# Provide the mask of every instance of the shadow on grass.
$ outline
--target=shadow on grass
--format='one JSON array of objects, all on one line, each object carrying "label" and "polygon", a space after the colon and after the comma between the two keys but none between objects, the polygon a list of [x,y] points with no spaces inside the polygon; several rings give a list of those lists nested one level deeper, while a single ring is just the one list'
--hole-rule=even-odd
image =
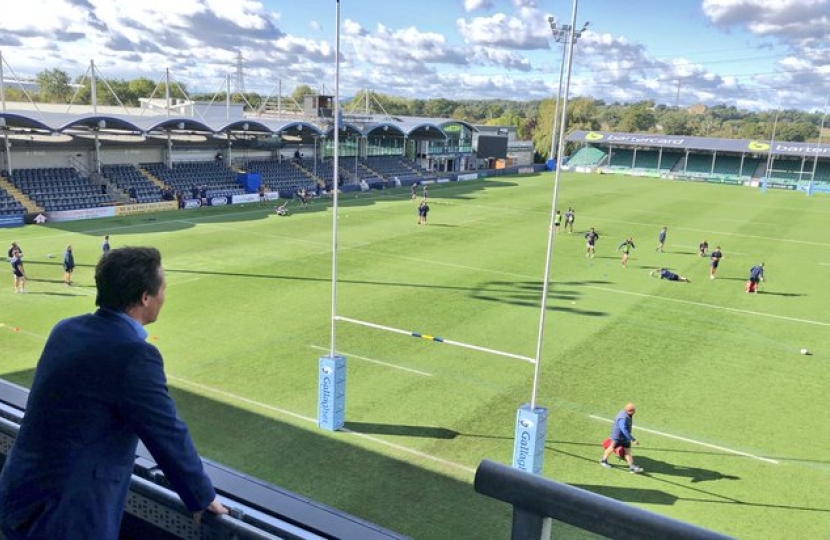
[{"label": "shadow on grass", "polygon": [[[650,480],[667,484],[677,488],[690,491],[706,498],[666,495],[674,499],[672,503],[656,501],[656,504],[673,504],[677,501],[723,504],[732,504],[752,507],[830,513],[830,508],[824,508],[749,502],[669,479],[664,476],[680,476],[692,479],[692,483],[719,480],[737,480],[741,478],[706,469],[679,467],[657,460],[635,454],[635,463],[646,470],[642,475]],[[629,503],[653,502],[636,498],[641,495],[648,497],[657,497],[648,490],[634,490],[622,489],[610,492],[608,486],[599,486],[596,492]],[[595,464],[599,467],[599,452],[596,458],[590,458],[550,446],[551,441],[547,441],[546,449],[572,458]],[[615,459],[611,462],[620,471],[627,475],[637,476],[627,472],[627,464],[622,460]],[[571,484],[594,492],[594,486]],[[584,446],[596,446],[589,443],[573,443],[567,442],[563,444],[572,444]],[[712,452],[690,452],[709,454]],[[670,498],[664,498],[665,502]]]},{"label": "shadow on grass", "polygon": [[[526,307],[539,308],[544,284],[540,281],[492,281],[483,283],[473,292],[472,297],[477,299]],[[601,280],[588,280],[584,281],[556,282],[552,284],[548,292],[548,310],[585,316],[600,317],[608,316],[608,312],[581,309],[577,307],[573,307],[583,294],[579,288],[588,285],[609,285],[613,282]],[[563,305],[563,302],[571,302],[571,305]]]},{"label": "shadow on grass", "polygon": [[346,422],[346,428],[357,433],[366,434],[389,435],[450,440],[454,439],[460,434],[454,430],[438,427],[388,424],[378,423],[352,422]]},{"label": "shadow on grass", "polygon": [[643,456],[637,456],[635,460],[637,465],[643,467],[647,473],[653,473],[677,476],[688,477],[694,483],[709,481],[728,480],[740,480],[740,477],[722,474],[718,471],[692,467],[677,466],[670,463]]},{"label": "shadow on grass", "polygon": [[[436,290],[469,291],[471,298],[491,302],[498,302],[527,307],[539,308],[543,286],[541,281],[492,281],[472,286],[443,285],[437,284],[390,281],[340,279],[337,283],[360,285],[380,286]],[[583,296],[578,287],[589,285],[610,285],[614,282],[602,280],[554,282],[548,292],[548,310],[586,316],[600,317],[609,316],[605,311],[584,310],[566,305],[560,303],[567,301],[575,303]],[[165,267],[165,272],[169,275],[177,274],[242,278],[330,283],[330,276],[320,277],[292,275],[222,272],[205,270],[191,270]],[[62,262],[34,261],[26,264],[45,266],[61,266]],[[29,281],[39,281],[63,283],[59,280],[37,280],[33,279]],[[95,268],[95,265],[78,264],[77,267]]]},{"label": "shadow on grass", "polygon": [[639,503],[666,505],[674,505],[679,498],[663,491],[650,489],[638,488],[630,488],[602,485],[574,484],[568,484],[572,486],[601,495],[621,501],[635,501]]},{"label": "shadow on grass", "polygon": [[[265,416],[173,386],[170,390],[182,418],[188,425],[199,451],[209,459],[395,531],[417,538],[481,539],[482,538],[509,538],[512,508],[506,504],[474,493],[471,474],[466,468],[454,471],[470,479],[463,481],[416,466],[407,457],[393,458],[380,452],[385,445],[354,433],[344,432],[331,433],[320,430],[312,423],[300,426]],[[453,431],[437,427],[391,426],[380,424],[352,423],[352,427],[363,428],[378,435],[403,433],[415,437],[449,436]],[[31,386],[34,370],[2,374],[5,379],[27,387]],[[221,494],[224,486],[216,485]]]}]

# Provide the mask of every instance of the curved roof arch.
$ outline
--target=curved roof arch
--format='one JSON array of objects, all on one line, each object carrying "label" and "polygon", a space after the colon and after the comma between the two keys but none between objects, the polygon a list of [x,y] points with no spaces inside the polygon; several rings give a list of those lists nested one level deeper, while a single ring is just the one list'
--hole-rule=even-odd
[{"label": "curved roof arch", "polygon": [[460,124],[474,132],[479,130],[475,126],[469,122],[462,120],[454,119],[450,119],[439,124],[442,127],[453,124]]},{"label": "curved roof arch", "polygon": [[423,139],[446,139],[449,137],[438,124],[433,122],[421,122],[410,127],[406,134],[409,138],[416,136]]},{"label": "curved roof arch", "polygon": [[0,113],[0,117],[4,120],[5,127],[11,128],[32,129],[54,132],[54,128],[45,123],[38,120],[27,115],[5,112],[7,113]]},{"label": "curved roof arch", "polygon": [[[341,133],[345,132],[346,136],[351,135],[363,136],[364,134],[362,130],[353,123],[346,122],[339,125]],[[325,131],[324,136],[328,138],[333,138],[334,132],[334,126],[333,124]]]},{"label": "curved roof arch", "polygon": [[223,132],[230,131],[237,131],[257,133],[274,133],[271,127],[259,121],[250,119],[240,119],[228,122],[218,127],[217,131]]},{"label": "curved roof arch", "polygon": [[165,117],[160,119],[157,117],[148,117],[149,122],[143,125],[145,132],[161,130],[167,131],[168,130],[194,131],[205,132],[213,132],[214,128],[205,123],[192,118],[182,117]]},{"label": "curved roof arch", "polygon": [[143,128],[130,120],[110,115],[84,115],[66,119],[67,120],[56,126],[56,130],[61,132],[75,128],[81,127],[93,130],[100,129],[120,130],[138,132],[143,132]]},{"label": "curved roof arch", "polygon": [[374,136],[389,135],[391,136],[398,135],[402,137],[406,136],[406,132],[402,128],[395,124],[390,122],[385,122],[368,127],[364,130],[364,136]]}]

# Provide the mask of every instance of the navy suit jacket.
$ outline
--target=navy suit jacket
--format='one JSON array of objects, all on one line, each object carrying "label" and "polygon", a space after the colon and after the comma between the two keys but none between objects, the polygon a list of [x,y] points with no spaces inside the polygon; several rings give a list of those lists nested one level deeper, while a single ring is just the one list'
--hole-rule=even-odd
[{"label": "navy suit jacket", "polygon": [[161,354],[154,346],[146,342],[127,321],[114,312],[101,309],[95,313],[63,320],[52,330],[38,364],[20,431],[0,476],[0,527],[9,539],[117,539],[139,438],[145,444],[188,509],[195,512],[206,508],[215,497],[215,491],[204,469],[185,424],[178,418],[173,400],[168,393]]}]

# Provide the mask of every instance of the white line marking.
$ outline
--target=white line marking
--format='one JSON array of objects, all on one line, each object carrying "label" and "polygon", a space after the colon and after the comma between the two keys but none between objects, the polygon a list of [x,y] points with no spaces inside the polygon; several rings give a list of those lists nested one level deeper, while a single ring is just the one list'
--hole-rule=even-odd
[{"label": "white line marking", "polygon": [[[746,457],[772,464],[780,464],[777,460],[762,457],[740,451],[695,440],[655,430],[648,429],[638,426],[636,430],[646,432],[672,439],[713,449],[736,455]],[[596,420],[608,423],[613,424],[614,420],[590,414],[589,417]]]},{"label": "white line marking", "polygon": [[[231,399],[307,422],[317,424],[317,419],[309,417],[281,408],[252,400],[229,392],[168,374],[168,378],[182,384]],[[476,469],[401,445],[372,436],[342,428],[341,432],[351,435],[407,453],[411,455],[470,473],[475,475]]]},{"label": "white line marking", "polygon": [[819,263],[819,265],[824,266],[830,266],[830,263],[825,263],[821,262],[823,263]]},{"label": "white line marking", "polygon": [[[372,363],[392,368],[401,370],[423,376],[429,377],[434,376],[430,373],[421,371],[373,359],[341,351],[335,351],[347,357],[360,359]],[[324,347],[311,344],[310,348],[321,351],[328,351],[331,349]]]},{"label": "white line marking", "polygon": [[754,311],[715,305],[692,301],[634,292],[615,289],[597,286],[585,286],[586,288],[616,293],[633,296],[656,299],[664,301],[709,308],[743,314],[789,321],[827,327],[830,327],[830,323],[797,318]]}]

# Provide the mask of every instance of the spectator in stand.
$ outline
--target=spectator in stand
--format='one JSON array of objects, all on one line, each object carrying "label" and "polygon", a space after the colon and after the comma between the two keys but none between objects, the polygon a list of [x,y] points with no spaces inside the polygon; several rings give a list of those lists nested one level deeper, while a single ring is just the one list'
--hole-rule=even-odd
[{"label": "spectator in stand", "polygon": [[60,321],[50,333],[37,366],[22,424],[0,474],[0,529],[7,540],[36,539],[118,539],[139,438],[151,453],[168,482],[198,523],[204,511],[220,514],[229,513],[218,499],[184,422],[180,419],[168,390],[162,357],[157,348],[146,342],[147,332],[143,327],[156,321],[164,303],[166,283],[159,252],[152,248],[121,248],[100,259],[95,270],[97,312]]}]

